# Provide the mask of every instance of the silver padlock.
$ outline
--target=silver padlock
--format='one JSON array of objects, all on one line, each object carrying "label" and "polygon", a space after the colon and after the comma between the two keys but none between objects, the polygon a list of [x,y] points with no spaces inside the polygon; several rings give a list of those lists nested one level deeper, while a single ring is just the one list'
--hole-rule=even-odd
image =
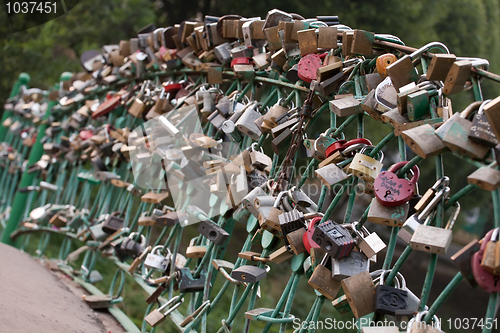
[{"label": "silver padlock", "polygon": [[370,258],[374,256],[381,251],[386,248],[386,244],[382,240],[376,233],[371,233],[364,227],[362,227],[361,231],[357,230],[356,226],[357,222],[355,222],[352,229],[354,230],[360,239],[358,246],[365,255]]},{"label": "silver padlock", "polygon": [[255,199],[258,197],[262,197],[266,196],[266,194],[264,190],[260,187],[256,187],[245,196],[242,201],[244,206],[254,217],[258,218],[259,213],[258,209],[259,208],[255,206]]},{"label": "silver padlock", "polygon": [[398,232],[398,237],[403,240],[407,244],[409,244],[415,231],[416,231],[417,227],[423,223],[427,218],[431,219],[430,215],[433,211],[436,206],[442,198],[447,196],[450,191],[450,187],[445,187],[435,194],[434,198],[430,202],[420,214],[416,213],[409,217]]},{"label": "silver padlock", "polygon": [[169,248],[167,248],[167,254],[164,256],[160,254],[161,250],[165,247],[162,245],[158,245],[152,249],[151,253],[148,253],[143,265],[147,268],[157,270],[162,272],[166,271],[170,263],[172,254]]},{"label": "silver padlock", "polygon": [[254,106],[253,106],[246,109],[245,111],[240,117],[236,123],[236,127],[239,131],[248,136],[253,140],[257,141],[261,138],[262,133],[258,126],[255,124],[255,120],[261,117],[260,111],[256,110]]},{"label": "silver padlock", "polygon": [[457,201],[455,204],[455,209],[450,218],[445,228],[442,228],[425,225],[418,225],[410,241],[410,246],[415,250],[437,254],[445,255],[451,243],[453,236],[451,230],[460,212],[460,205]]},{"label": "silver padlock", "polygon": [[365,254],[358,251],[352,251],[349,255],[343,258],[337,259],[331,258],[332,266],[332,278],[337,281],[340,281],[346,278],[356,275],[365,271],[369,271],[369,259]]}]

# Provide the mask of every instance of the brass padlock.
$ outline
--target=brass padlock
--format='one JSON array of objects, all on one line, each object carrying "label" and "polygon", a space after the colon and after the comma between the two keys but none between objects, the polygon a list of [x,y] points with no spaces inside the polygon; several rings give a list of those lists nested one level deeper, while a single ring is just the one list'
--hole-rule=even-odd
[{"label": "brass padlock", "polygon": [[375,286],[368,270],[361,273],[345,279],[341,281],[341,284],[349,304],[355,317],[359,318],[374,312],[375,308]]},{"label": "brass padlock", "polygon": [[478,112],[474,115],[471,130],[468,137],[472,141],[478,144],[491,148],[495,147],[498,143],[497,139],[491,128],[491,126],[484,112],[484,106],[492,100],[485,100],[481,105]]},{"label": "brass padlock", "polygon": [[347,170],[354,175],[364,180],[369,182],[373,182],[381,170],[383,165],[382,163],[384,155],[381,150],[378,154],[379,158],[377,160],[364,154],[368,149],[373,149],[373,146],[367,146],[361,150],[358,154],[357,152]]},{"label": "brass padlock", "polygon": [[481,263],[481,267],[486,271],[496,276],[500,276],[500,228],[496,228],[492,235],[490,240],[486,246],[486,249],[483,256]]},{"label": "brass padlock", "polygon": [[402,131],[401,136],[410,149],[419,156],[425,159],[431,157],[439,155],[447,150],[447,146],[443,142],[436,134],[435,127],[428,124],[425,124],[420,126],[406,130]]},{"label": "brass padlock", "polygon": [[494,191],[500,187],[500,171],[496,169],[487,167],[481,167],[468,176],[467,179],[468,184],[473,184],[484,190],[490,191]]},{"label": "brass padlock", "polygon": [[196,238],[192,238],[189,245],[186,249],[186,258],[203,258],[205,255],[207,251],[207,246],[205,245],[194,245]]},{"label": "brass padlock", "polygon": [[390,207],[381,205],[376,198],[373,198],[371,203],[367,217],[367,221],[373,223],[380,224],[392,227],[401,227],[407,219],[409,208],[408,202],[402,205]]},{"label": "brass padlock", "polygon": [[456,60],[456,56],[453,54],[434,54],[429,65],[427,69],[426,78],[429,81],[445,81],[448,73],[453,64]]},{"label": "brass padlock", "polygon": [[334,300],[341,287],[341,282],[337,281],[332,278],[332,272],[326,266],[329,256],[326,254],[319,265],[317,265],[308,282],[313,288],[329,299]]},{"label": "brass padlock", "polygon": [[284,191],[277,196],[273,205],[270,209],[268,215],[259,214],[259,223],[261,227],[274,234],[280,236],[281,234],[281,228],[278,216],[284,212],[278,208],[284,195],[288,192]]},{"label": "brass padlock", "polygon": [[424,53],[428,51],[433,48],[439,48],[446,53],[449,53],[449,51],[445,45],[439,42],[434,42],[427,44],[409,55],[406,55],[396,61],[387,67],[387,72],[395,88],[399,92],[400,88],[412,82],[416,82],[419,77],[413,65],[412,61],[419,57]]},{"label": "brass padlock", "polygon": [[297,37],[301,54],[302,58],[308,54],[317,52],[318,45],[317,44],[317,38],[316,34],[315,29],[304,29],[306,30],[301,30],[297,32]]},{"label": "brass padlock", "polygon": [[471,61],[467,60],[460,60],[453,63],[448,73],[444,82],[444,89],[443,91],[447,96],[458,93],[462,91],[470,75],[470,70],[472,66]]},{"label": "brass padlock", "polygon": [[[150,326],[155,327],[165,320],[167,315],[168,315],[172,312],[182,304],[185,298],[180,298],[180,296],[176,296],[170,300],[159,308],[154,310],[147,315],[144,319]],[[168,306],[168,310],[163,313],[161,311],[165,310]]]}]

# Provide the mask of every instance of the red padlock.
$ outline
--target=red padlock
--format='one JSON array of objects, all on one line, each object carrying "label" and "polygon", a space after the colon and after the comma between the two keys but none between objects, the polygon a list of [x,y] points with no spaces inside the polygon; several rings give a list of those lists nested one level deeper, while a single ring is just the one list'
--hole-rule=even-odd
[{"label": "red padlock", "polygon": [[79,135],[81,139],[82,140],[84,141],[91,138],[93,135],[93,131],[89,130],[84,130],[80,131]]},{"label": "red padlock", "polygon": [[307,252],[310,254],[311,247],[312,248],[320,248],[320,246],[315,242],[312,239],[313,234],[315,230],[315,225],[320,222],[322,218],[320,217],[316,217],[311,220],[307,229],[306,233],[303,234],[303,244]]},{"label": "red padlock", "polygon": [[175,93],[182,89],[183,87],[184,86],[180,83],[172,83],[170,84],[164,85],[165,94],[166,93]]},{"label": "red padlock", "polygon": [[109,113],[115,109],[120,105],[121,101],[121,96],[115,96],[109,98],[104,102],[100,104],[98,108],[93,113],[91,117],[94,119],[105,115]]},{"label": "red padlock", "polygon": [[298,65],[298,69],[297,73],[300,79],[301,79],[305,82],[310,83],[314,79],[316,79],[316,75],[317,71],[322,65],[320,57],[316,54],[309,54],[300,59]]},{"label": "red padlock", "polygon": [[375,195],[379,203],[384,206],[389,206],[389,207],[401,205],[409,201],[413,197],[416,184],[420,175],[420,169],[416,166],[412,167],[413,175],[412,180],[407,180],[403,178],[398,178],[395,172],[405,166],[409,162],[403,161],[393,165],[386,171],[381,172],[376,178],[374,182]]},{"label": "red padlock", "polygon": [[238,58],[234,58],[231,62],[231,68],[235,65],[247,65],[252,63],[252,59],[248,57],[236,57]]},{"label": "red padlock", "polygon": [[336,152],[345,148],[342,147],[347,143],[347,140],[339,140],[329,146],[327,148],[325,153],[326,157],[328,157],[332,155]]},{"label": "red padlock", "polygon": [[500,292],[500,277],[492,274],[486,271],[481,267],[481,263],[487,244],[490,240],[492,236],[494,229],[488,232],[485,236],[482,241],[481,247],[479,251],[473,254],[471,262],[472,270],[475,279],[479,286],[489,293]]}]

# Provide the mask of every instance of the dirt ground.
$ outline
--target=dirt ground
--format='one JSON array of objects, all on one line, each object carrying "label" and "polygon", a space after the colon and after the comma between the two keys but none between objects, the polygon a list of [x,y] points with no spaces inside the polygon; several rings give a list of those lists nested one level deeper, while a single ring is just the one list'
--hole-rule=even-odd
[{"label": "dirt ground", "polygon": [[0,332],[51,333],[97,333],[106,332],[119,333],[124,332],[109,313],[105,312],[96,313],[85,304],[81,297],[84,290],[65,277],[62,273],[51,274],[50,270],[45,267],[25,253],[4,244],[0,244]]}]

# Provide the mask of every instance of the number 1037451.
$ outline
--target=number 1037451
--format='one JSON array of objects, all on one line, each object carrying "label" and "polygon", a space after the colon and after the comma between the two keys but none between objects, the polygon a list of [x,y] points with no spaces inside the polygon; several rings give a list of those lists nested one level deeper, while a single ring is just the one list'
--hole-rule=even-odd
[{"label": "number 1037451", "polygon": [[31,14],[38,13],[43,14],[56,13],[57,5],[56,1],[52,3],[50,2],[6,2],[7,14]]},{"label": "number 1037451", "polygon": [[493,319],[491,318],[451,318],[447,320],[449,328],[458,329],[487,329],[489,330],[494,329],[498,329],[498,318]]}]

